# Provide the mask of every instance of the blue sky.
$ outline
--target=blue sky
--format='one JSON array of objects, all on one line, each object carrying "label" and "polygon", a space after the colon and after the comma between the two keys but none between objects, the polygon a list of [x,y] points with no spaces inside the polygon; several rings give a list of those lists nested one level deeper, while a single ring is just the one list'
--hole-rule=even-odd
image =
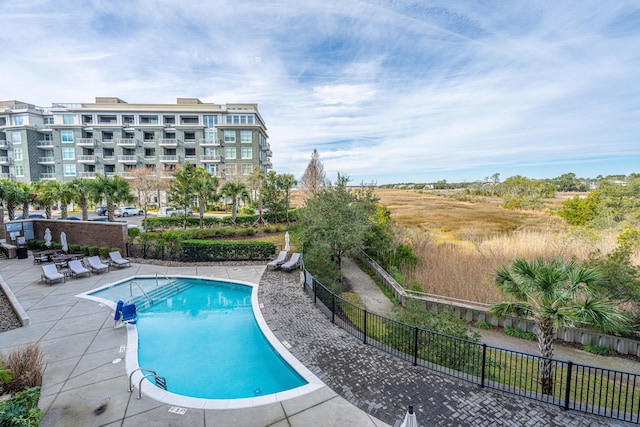
[{"label": "blue sky", "polygon": [[53,102],[92,102],[95,96],[117,96],[129,102],[173,103],[177,97],[197,97],[208,103],[257,102],[267,123],[275,171],[301,176],[314,149],[318,149],[328,177],[334,180],[338,172],[349,175],[354,182],[392,182],[474,181],[499,172],[502,178],[519,174],[533,178],[552,177],[571,171],[582,177],[640,172],[640,3],[634,1],[385,1],[317,0],[297,1],[98,1],[45,0],[25,2],[0,0],[0,41],[3,47],[1,99],[16,99],[47,107]]}]

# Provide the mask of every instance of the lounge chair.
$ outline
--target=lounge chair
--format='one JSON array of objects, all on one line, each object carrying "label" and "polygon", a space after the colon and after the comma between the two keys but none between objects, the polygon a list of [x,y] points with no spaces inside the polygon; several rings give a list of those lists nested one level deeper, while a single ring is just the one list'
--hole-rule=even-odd
[{"label": "lounge chair", "polygon": [[135,324],[137,321],[137,312],[135,304],[125,304],[123,300],[118,300],[114,316],[115,327],[122,326],[126,323]]},{"label": "lounge chair", "polygon": [[34,260],[33,259],[34,264],[40,264],[44,262],[48,262],[49,261],[49,257],[48,255],[34,252],[33,254]]},{"label": "lounge chair", "polygon": [[41,280],[46,282],[46,283],[50,284],[54,282],[62,280],[63,281],[66,279],[64,274],[59,273],[55,265],[53,263],[48,265],[42,265],[42,271]]},{"label": "lounge chair", "polygon": [[286,260],[288,253],[288,251],[280,251],[276,259],[273,260],[268,263],[267,264],[267,269],[272,268],[276,269],[280,267]]},{"label": "lounge chair", "polygon": [[90,275],[91,271],[85,267],[84,266],[80,260],[71,260],[68,262],[68,266],[71,271],[72,275],[77,278],[79,276],[85,275]]},{"label": "lounge chair", "polygon": [[281,269],[285,271],[291,271],[297,268],[299,263],[300,255],[300,253],[293,253],[288,261],[284,263],[280,266]]},{"label": "lounge chair", "polygon": [[92,272],[96,272],[97,273],[109,271],[109,266],[106,264],[102,263],[99,257],[100,256],[92,256],[88,258],[87,259],[88,267]]},{"label": "lounge chair", "polygon": [[114,265],[120,268],[126,267],[130,267],[130,261],[126,259],[122,258],[122,257],[119,251],[114,251],[109,253],[110,260],[112,265]]}]

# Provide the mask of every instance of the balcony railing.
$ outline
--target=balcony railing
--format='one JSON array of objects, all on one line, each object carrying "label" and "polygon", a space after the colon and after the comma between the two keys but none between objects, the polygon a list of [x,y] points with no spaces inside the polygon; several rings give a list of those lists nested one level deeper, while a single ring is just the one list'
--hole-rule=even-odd
[{"label": "balcony railing", "polygon": [[9,173],[0,173],[0,179],[12,179],[13,177],[13,175]]},{"label": "balcony railing", "polygon": [[118,162],[125,163],[137,163],[137,156],[133,155],[119,155],[118,158]]},{"label": "balcony railing", "polygon": [[77,161],[83,163],[95,163],[96,159],[96,156],[94,155],[81,155],[77,156]]},{"label": "balcony railing", "polygon": [[56,176],[55,177],[55,173],[40,173],[40,179],[43,180],[55,180]]},{"label": "balcony railing", "polygon": [[54,147],[53,142],[52,140],[39,140],[36,145],[38,148],[49,149]]},{"label": "balcony railing", "polygon": [[102,142],[104,144],[112,144],[116,141],[112,138],[108,139],[103,139]]},{"label": "balcony railing", "polygon": [[0,140],[0,149],[6,150],[10,148],[8,141],[4,140]]},{"label": "balcony railing", "polygon": [[116,139],[117,146],[136,146],[136,140],[132,138],[120,138]]},{"label": "balcony railing", "polygon": [[221,156],[219,155],[204,155],[200,157],[200,161],[204,163],[219,162],[222,160]]},{"label": "balcony railing", "polygon": [[197,140],[195,139],[185,139],[184,142],[184,144],[189,145],[195,145]]},{"label": "balcony railing", "polygon": [[198,141],[199,145],[204,147],[211,146],[221,146],[221,145],[220,141],[216,140],[212,140],[200,139]]},{"label": "balcony railing", "polygon": [[40,157],[38,160],[38,164],[55,164],[55,158],[53,157]]},{"label": "balcony railing", "polygon": [[108,172],[106,172],[103,174],[107,177],[112,177],[116,175],[116,172],[112,171]]},{"label": "balcony railing", "polygon": [[4,156],[0,156],[0,165],[9,165],[11,162],[11,158]]},{"label": "balcony railing", "polygon": [[174,155],[164,155],[159,157],[160,162],[167,163],[177,163],[178,161],[178,156]]},{"label": "balcony railing", "polygon": [[174,139],[161,138],[163,139],[159,139],[158,144],[160,146],[177,146],[177,139],[173,138]]},{"label": "balcony railing", "polygon": [[95,146],[95,141],[97,141],[93,138],[78,138],[76,141],[76,145],[79,146],[86,146],[91,147]]},{"label": "balcony railing", "polygon": [[157,156],[155,155],[145,155],[144,157],[144,161],[155,161],[157,160]]},{"label": "balcony railing", "polygon": [[197,160],[197,156],[195,155],[186,155],[184,156],[185,160]]},{"label": "balcony railing", "polygon": [[150,145],[154,145],[156,144],[156,140],[154,139],[146,139],[142,142],[145,144]]},{"label": "balcony railing", "polygon": [[96,173],[95,171],[93,172],[78,172],[77,175],[80,178],[91,179],[95,179],[95,175]]},{"label": "balcony railing", "polygon": [[104,156],[101,158],[105,161],[114,161],[116,160],[115,156],[111,155],[112,156]]}]

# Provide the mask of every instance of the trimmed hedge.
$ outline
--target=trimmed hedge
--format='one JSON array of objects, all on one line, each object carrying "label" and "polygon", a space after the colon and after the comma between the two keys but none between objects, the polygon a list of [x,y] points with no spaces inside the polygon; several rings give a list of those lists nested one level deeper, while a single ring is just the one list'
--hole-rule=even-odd
[{"label": "trimmed hedge", "polygon": [[240,260],[266,260],[271,258],[276,252],[276,245],[271,242],[239,241],[215,241],[187,240],[182,243],[182,255],[180,261],[186,262],[205,261]]}]

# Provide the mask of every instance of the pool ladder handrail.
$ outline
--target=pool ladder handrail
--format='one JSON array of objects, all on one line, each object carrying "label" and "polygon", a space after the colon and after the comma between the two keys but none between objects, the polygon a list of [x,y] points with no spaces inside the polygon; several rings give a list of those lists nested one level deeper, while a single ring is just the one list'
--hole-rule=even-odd
[{"label": "pool ladder handrail", "polygon": [[130,288],[130,297],[133,298],[132,287],[134,283],[142,293],[147,299],[151,301],[151,299],[146,293],[137,281],[133,280],[129,282]]},{"label": "pool ladder handrail", "polygon": [[149,377],[153,377],[156,381],[156,386],[166,391],[166,378],[161,376],[157,375],[156,371],[149,369],[140,367],[132,371],[129,376],[129,387],[128,391],[131,392],[135,389],[134,388],[132,381],[133,374],[138,371],[143,372],[149,372],[148,374],[144,374],[140,380],[138,386],[139,393],[137,398],[138,400],[142,398],[141,385],[143,380]]},{"label": "pool ladder handrail", "polygon": [[158,275],[161,274],[167,280],[167,284],[164,286],[172,286],[177,289],[179,290],[178,286],[177,288],[175,277],[173,279],[169,277],[166,273],[156,273],[158,272],[155,273],[156,279],[156,288],[158,288]]}]

